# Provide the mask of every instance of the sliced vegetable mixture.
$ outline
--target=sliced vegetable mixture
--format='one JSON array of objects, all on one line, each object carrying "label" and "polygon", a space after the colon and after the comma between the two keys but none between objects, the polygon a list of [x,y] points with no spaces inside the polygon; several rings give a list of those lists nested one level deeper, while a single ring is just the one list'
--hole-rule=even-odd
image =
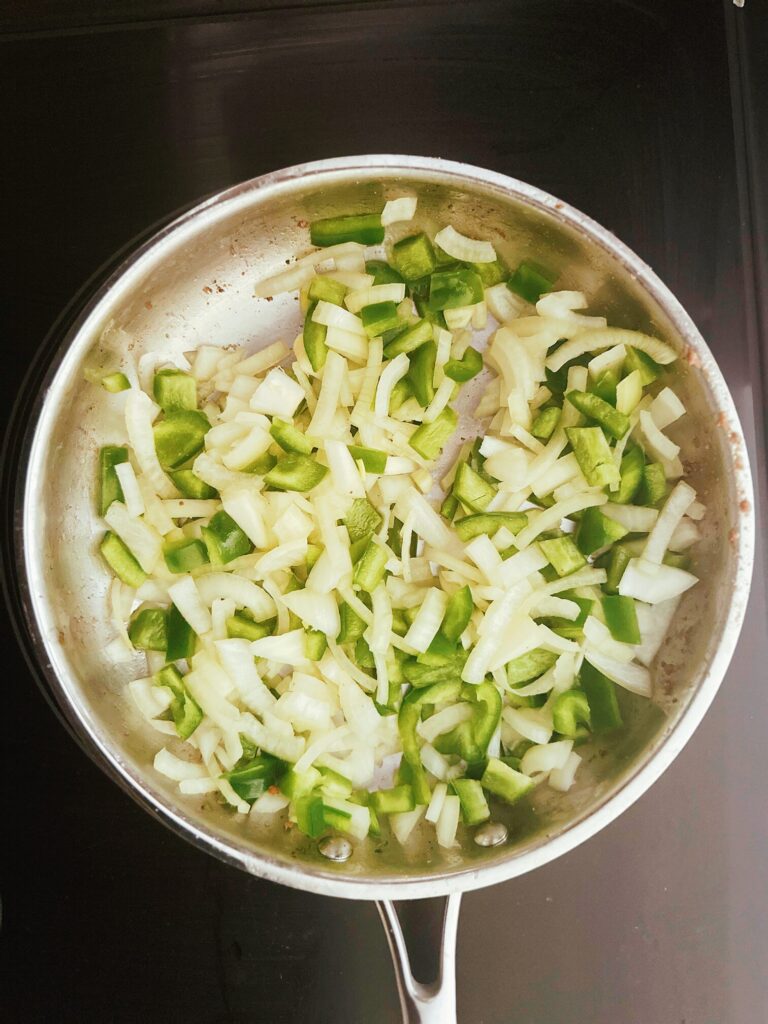
[{"label": "sliced vegetable mixture", "polygon": [[[128,685],[140,713],[169,740],[154,762],[186,794],[217,793],[240,814],[286,815],[308,837],[335,830],[359,839],[388,827],[403,844],[423,817],[443,847],[454,846],[460,821],[471,828],[489,818],[494,800],[513,804],[540,783],[566,792],[581,762],[579,744],[622,726],[621,701],[652,697],[650,668],[684,591],[696,583],[686,551],[697,542],[704,509],[683,477],[678,445],[665,432],[686,411],[665,378],[676,354],[661,340],[576,312],[587,305],[581,293],[555,290],[557,272],[526,260],[511,271],[488,241],[469,239],[448,225],[435,235],[403,233],[381,253],[387,225],[412,219],[417,201],[405,196],[387,203],[382,214],[357,214],[314,222],[309,232],[317,249],[256,289],[258,297],[299,290],[305,324],[291,351],[279,340],[253,355],[201,345],[184,367],[163,366],[143,391],[133,371],[109,373],[101,382],[125,408],[126,444],[100,450],[98,508],[108,527],[99,547],[113,574],[114,654],[145,651],[150,674]],[[436,494],[435,463],[455,439],[458,417],[452,406],[462,386],[482,372],[486,381],[475,415],[484,424],[480,437],[465,442]],[[487,346],[475,340],[491,313],[498,325]]]}]

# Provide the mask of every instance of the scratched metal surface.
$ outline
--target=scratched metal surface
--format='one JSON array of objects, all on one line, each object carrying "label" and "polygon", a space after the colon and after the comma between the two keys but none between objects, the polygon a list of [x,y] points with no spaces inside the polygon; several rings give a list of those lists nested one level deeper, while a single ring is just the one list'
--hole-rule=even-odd
[{"label": "scratched metal surface", "polygon": [[[550,0],[408,5],[372,2],[361,4],[145,3],[112,7],[108,16],[94,4],[29,4],[1,14],[0,67],[4,217],[1,405],[8,410],[26,366],[55,316],[91,272],[147,225],[199,197],[242,179],[302,160],[366,151],[418,152],[471,161],[527,180],[571,202],[613,230],[653,266],[695,317],[732,387],[764,491],[763,370],[758,334],[765,311],[765,196],[759,184],[766,112],[757,88],[768,35],[768,20],[753,0],[741,12],[708,0],[589,0],[578,5]],[[397,1007],[384,940],[374,909],[279,888],[229,870],[168,833],[137,808],[80,753],[49,713],[8,634],[4,744],[4,820],[11,823],[2,852],[3,1010],[10,1021],[132,1022],[378,1024],[397,1020]],[[759,553],[752,603],[742,643],[719,696],[696,736],[662,780],[624,816],[584,847],[526,877],[466,898],[459,935],[459,1018],[468,1024],[753,1024],[768,1018],[766,855],[766,624],[763,551]],[[224,17],[230,12],[261,7],[250,16]]]}]

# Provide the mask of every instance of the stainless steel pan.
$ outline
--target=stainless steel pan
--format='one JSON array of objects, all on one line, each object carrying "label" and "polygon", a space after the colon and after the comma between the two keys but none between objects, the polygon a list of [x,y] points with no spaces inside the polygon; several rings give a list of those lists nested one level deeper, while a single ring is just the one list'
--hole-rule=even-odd
[{"label": "stainless steel pan", "polygon": [[[65,337],[37,402],[26,442],[27,470],[15,540],[26,624],[52,693],[75,731],[97,752],[101,765],[150,812],[197,846],[255,875],[316,893],[378,901],[396,963],[404,1017],[446,1023],[455,1018],[453,951],[460,893],[515,877],[556,858],[599,831],[643,793],[679,753],[706,711],[725,673],[742,624],[752,569],[754,532],[751,485],[744,440],[731,397],[710,352],[686,312],[647,266],[607,231],[577,211],[524,183],[479,168],[435,159],[394,156],[369,156],[324,161],[287,169],[245,183],[208,200],[169,225],[134,253],[99,291]],[[500,254],[513,262],[526,254],[563,270],[559,285],[584,290],[612,324],[646,330],[664,337],[680,351],[680,391],[688,411],[677,432],[693,482],[709,511],[697,566],[702,581],[689,592],[655,666],[655,701],[639,702],[623,732],[605,748],[589,748],[577,785],[566,796],[538,791],[530,804],[497,812],[501,844],[481,846],[466,836],[458,850],[446,852],[424,840],[404,850],[397,843],[359,844],[346,862],[329,861],[308,838],[280,828],[247,825],[209,798],[183,798],[151,768],[158,737],[140,722],[122,692],[141,665],[111,664],[104,651],[113,635],[105,598],[108,579],[95,550],[100,528],[92,510],[97,447],[123,438],[118,400],[84,381],[84,368],[113,368],[126,356],[171,359],[201,343],[243,344],[255,349],[280,337],[293,340],[299,321],[298,303],[292,295],[270,301],[253,299],[253,282],[287,264],[307,246],[306,220],[341,212],[375,208],[404,189],[419,195],[416,227],[434,227],[449,220],[461,230],[491,238]],[[441,977],[429,988],[414,983],[392,900],[447,896]]]}]

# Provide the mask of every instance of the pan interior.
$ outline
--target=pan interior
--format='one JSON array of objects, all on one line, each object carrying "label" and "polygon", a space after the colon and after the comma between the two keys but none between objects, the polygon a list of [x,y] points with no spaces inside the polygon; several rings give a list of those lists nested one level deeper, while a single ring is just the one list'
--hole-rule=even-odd
[{"label": "pan interior", "polygon": [[[738,563],[739,499],[734,460],[745,459],[730,400],[715,367],[691,354],[684,316],[649,292],[630,255],[612,252],[608,234],[578,222],[579,216],[520,184],[430,161],[391,162],[389,166],[361,162],[260,179],[204,206],[150,246],[115,280],[75,331],[48,392],[32,445],[25,504],[24,537],[30,599],[45,654],[58,681],[58,697],[133,789],[206,846],[251,871],[288,883],[344,895],[368,895],[363,885],[348,893],[335,883],[355,878],[359,883],[432,879],[436,890],[474,885],[477,870],[493,863],[508,877],[532,865],[530,855],[605,804],[655,753],[674,730],[709,671],[731,614]],[[708,509],[695,569],[702,581],[687,594],[654,668],[656,699],[649,703],[624,695],[625,728],[612,739],[579,749],[585,760],[574,788],[565,796],[541,787],[530,802],[493,812],[509,826],[510,840],[504,848],[480,849],[468,838],[449,852],[422,838],[403,850],[394,839],[359,844],[348,864],[336,867],[319,857],[314,842],[279,824],[261,826],[233,815],[213,799],[184,797],[151,767],[154,754],[166,739],[142,723],[125,692],[125,683],[145,671],[142,655],[132,663],[111,664],[104,652],[115,633],[108,614],[106,594],[109,580],[95,548],[102,529],[94,513],[93,491],[98,447],[124,441],[120,399],[84,381],[84,369],[118,369],[124,361],[171,362],[199,344],[242,345],[252,352],[280,338],[291,344],[300,326],[299,304],[294,294],[267,300],[253,298],[253,283],[285,266],[308,249],[306,222],[318,217],[380,208],[386,199],[405,192],[419,196],[415,223],[400,226],[402,235],[451,223],[468,234],[491,239],[500,255],[513,266],[526,256],[562,270],[558,287],[582,289],[590,298],[590,312],[607,315],[609,323],[660,335],[681,350],[679,392],[689,412],[669,433],[682,447],[690,480]]]}]

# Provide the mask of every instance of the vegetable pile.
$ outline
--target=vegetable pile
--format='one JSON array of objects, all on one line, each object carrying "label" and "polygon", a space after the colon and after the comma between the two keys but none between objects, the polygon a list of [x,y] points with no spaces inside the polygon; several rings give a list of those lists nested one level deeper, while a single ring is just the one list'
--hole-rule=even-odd
[{"label": "vegetable pile", "polygon": [[[130,366],[100,380],[124,407],[127,444],[100,450],[98,511],[108,526],[99,548],[114,577],[110,592],[116,658],[145,651],[149,673],[128,686],[142,717],[170,738],[154,765],[186,794],[217,794],[241,814],[286,816],[310,838],[332,829],[358,839],[388,830],[403,844],[423,818],[442,847],[455,846],[460,823],[471,828],[489,818],[494,800],[513,804],[540,783],[567,792],[581,762],[578,746],[622,726],[622,702],[652,697],[651,666],[683,593],[696,583],[686,551],[697,542],[704,509],[684,477],[678,446],[665,431],[686,412],[666,379],[676,353],[661,340],[582,313],[588,302],[580,292],[553,290],[557,274],[527,260],[511,272],[489,242],[467,238],[450,226],[384,243],[387,226],[413,219],[417,201],[405,196],[388,202],[382,213],[344,216],[311,224],[312,252],[255,289],[260,297],[298,290],[305,321],[291,351],[280,340],[253,354],[201,345],[183,366],[163,366],[141,381]],[[482,374],[473,386],[482,436],[458,443],[455,401],[463,385]],[[459,449],[449,469],[441,457]]]}]

